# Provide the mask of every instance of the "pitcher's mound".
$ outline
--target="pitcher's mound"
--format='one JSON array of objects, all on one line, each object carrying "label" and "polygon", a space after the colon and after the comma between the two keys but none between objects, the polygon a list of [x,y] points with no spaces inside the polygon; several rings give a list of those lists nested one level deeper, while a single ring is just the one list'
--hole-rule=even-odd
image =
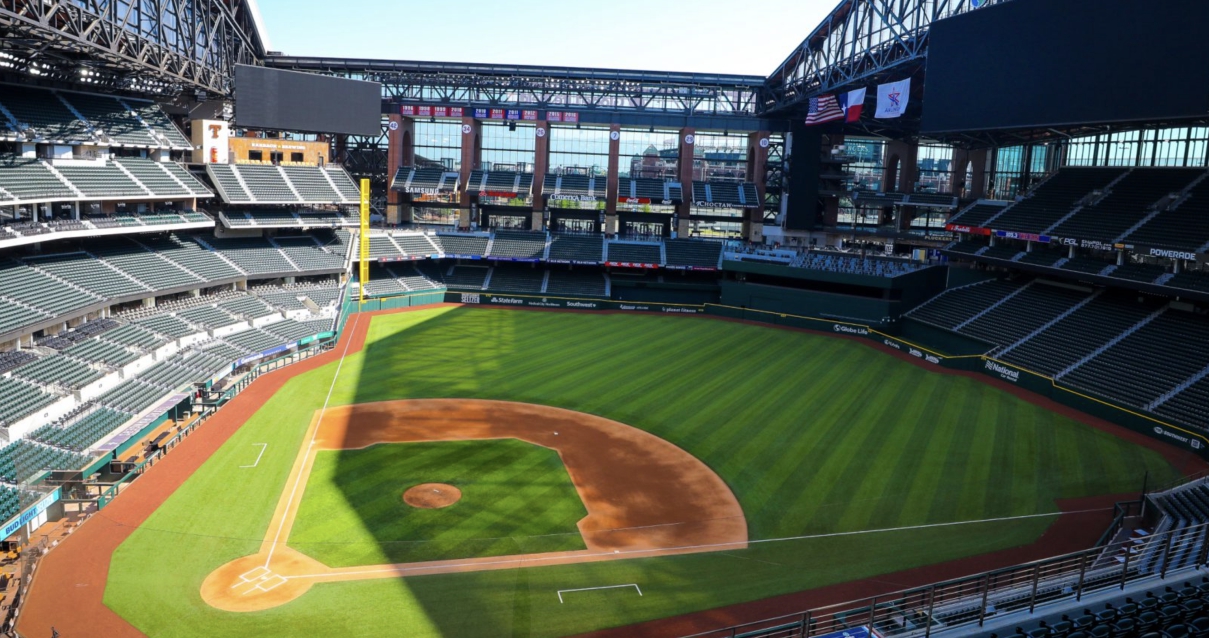
[{"label": "pitcher's mound", "polygon": [[461,494],[460,489],[447,484],[429,483],[415,486],[407,490],[403,495],[404,502],[413,507],[424,509],[438,509],[450,506],[460,500]]}]

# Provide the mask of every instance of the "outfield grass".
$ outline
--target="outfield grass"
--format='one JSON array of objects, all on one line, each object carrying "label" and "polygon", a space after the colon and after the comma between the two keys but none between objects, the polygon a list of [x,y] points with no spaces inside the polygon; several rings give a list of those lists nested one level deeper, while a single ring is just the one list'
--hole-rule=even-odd
[{"label": "outfield grass", "polygon": [[[575,524],[588,514],[556,451],[513,439],[505,440],[381,444],[358,450],[318,452],[289,539],[289,545],[331,567],[342,567],[587,549]],[[445,483],[461,489],[462,498],[443,509],[418,509],[403,503],[402,494],[410,487],[424,483]]]},{"label": "outfield grass", "polygon": [[[332,395],[333,405],[393,399],[459,397],[524,401],[588,412],[634,425],[673,442],[709,464],[732,487],[748,518],[750,538],[767,540],[742,551],[376,581],[320,584],[294,603],[253,615],[220,612],[203,604],[197,589],[209,571],[230,560],[256,551],[314,410],[321,405],[337,366],[328,365],[291,381],[117,550],[111,567],[105,602],[151,636],[274,636],[335,632],[351,635],[466,636],[558,636],[683,613],[871,576],[1030,543],[1054,520],[1048,516],[996,522],[969,522],[1056,512],[1055,499],[1137,491],[1147,471],[1153,482],[1172,481],[1177,475],[1160,455],[1042,409],[970,378],[932,373],[849,340],[684,317],[555,314],[504,310],[443,308],[374,318],[365,352],[347,358]],[[645,596],[590,595],[559,605],[556,590],[639,582]],[[853,535],[818,535],[954,522],[961,524]],[[260,450],[254,443],[269,443],[258,467],[241,470]]]}]

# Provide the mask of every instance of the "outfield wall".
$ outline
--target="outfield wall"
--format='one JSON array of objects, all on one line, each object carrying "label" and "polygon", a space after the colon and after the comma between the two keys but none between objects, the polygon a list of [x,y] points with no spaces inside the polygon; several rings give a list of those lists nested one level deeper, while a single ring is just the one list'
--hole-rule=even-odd
[{"label": "outfield wall", "polygon": [[939,368],[981,373],[1005,383],[1017,386],[1066,406],[1133,430],[1209,459],[1209,436],[1168,422],[1156,415],[1072,388],[1064,386],[1047,376],[988,357],[986,344],[910,320],[885,326],[723,304],[690,304],[622,301],[603,299],[443,291],[434,293],[421,293],[370,301],[358,308],[357,300],[346,301],[344,318],[355,312],[424,306],[440,302],[471,305],[590,311],[616,311],[708,315],[830,334],[864,338],[883,346],[897,350]]}]

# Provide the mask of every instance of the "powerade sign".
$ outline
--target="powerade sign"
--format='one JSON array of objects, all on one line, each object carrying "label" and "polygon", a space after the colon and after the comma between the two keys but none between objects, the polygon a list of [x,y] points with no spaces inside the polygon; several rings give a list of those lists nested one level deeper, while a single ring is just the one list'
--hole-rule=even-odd
[{"label": "powerade sign", "polygon": [[3,531],[3,537],[6,538],[17,532],[19,529],[44,512],[52,505],[61,499],[61,488],[56,488],[53,492],[44,498],[35,505],[25,511],[21,515],[4,526]]}]

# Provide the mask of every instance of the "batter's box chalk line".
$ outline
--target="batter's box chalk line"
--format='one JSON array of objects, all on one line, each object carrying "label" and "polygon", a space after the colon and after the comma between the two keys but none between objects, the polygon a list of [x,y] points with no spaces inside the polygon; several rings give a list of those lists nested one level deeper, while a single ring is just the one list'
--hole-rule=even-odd
[{"label": "batter's box chalk line", "polygon": [[564,604],[563,594],[565,593],[593,591],[613,589],[634,587],[640,597],[643,596],[642,592],[637,584],[624,584],[622,585],[617,585],[596,587],[572,589],[557,590],[558,597],[561,604]]}]

